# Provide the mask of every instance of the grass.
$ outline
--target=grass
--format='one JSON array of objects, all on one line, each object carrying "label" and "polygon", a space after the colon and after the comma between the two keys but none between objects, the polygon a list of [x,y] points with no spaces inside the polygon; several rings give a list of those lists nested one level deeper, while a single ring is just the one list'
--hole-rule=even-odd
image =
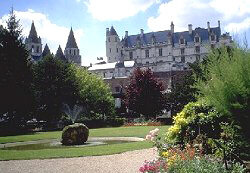
[{"label": "grass", "polygon": [[[88,156],[107,155],[129,151],[148,148],[152,147],[152,143],[147,141],[140,142],[136,142],[115,144],[108,145],[92,146],[80,148],[62,148],[52,149],[30,150],[6,150],[0,149],[0,160],[8,160],[31,159],[41,159],[56,158],[79,157]],[[133,126],[131,127],[105,128],[95,129],[90,129],[90,136],[93,137],[144,137],[151,130],[155,128],[160,128],[160,136],[163,136],[169,126]],[[27,141],[45,139],[57,139],[61,137],[61,131],[54,132],[41,132],[30,135],[8,136],[4,137],[0,137],[0,143]]]},{"label": "grass", "polygon": [[[128,127],[124,127],[110,128],[90,129],[90,137],[140,137],[144,138],[147,133],[151,130],[157,128],[161,129],[160,130],[160,135],[165,133],[168,126],[132,126]],[[57,139],[61,138],[61,131],[55,131],[53,132],[39,132],[34,134],[28,135],[8,136],[4,137],[0,137],[0,143],[5,143],[18,142],[31,141],[45,139]]]}]

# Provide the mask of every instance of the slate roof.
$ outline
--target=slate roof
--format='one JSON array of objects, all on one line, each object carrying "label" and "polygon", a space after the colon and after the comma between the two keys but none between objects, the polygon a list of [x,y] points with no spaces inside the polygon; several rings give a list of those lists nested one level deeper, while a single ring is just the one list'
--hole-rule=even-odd
[{"label": "slate roof", "polygon": [[68,37],[68,38],[66,46],[66,48],[78,48],[74,35],[72,28],[72,26]]},{"label": "slate roof", "polygon": [[40,37],[38,38],[34,23],[34,21],[32,21],[31,28],[28,38],[30,42],[35,43],[41,43],[41,41]]},{"label": "slate roof", "polygon": [[64,61],[67,61],[66,57],[64,55],[60,45],[59,46],[56,53],[55,58],[56,56],[59,60],[60,59]]},{"label": "slate roof", "polygon": [[51,54],[50,50],[47,44],[46,44],[44,49],[42,53],[42,57],[44,57],[49,54]]},{"label": "slate roof", "polygon": [[117,33],[113,26],[112,25],[108,35],[117,35]]},{"label": "slate roof", "polygon": [[[186,42],[194,42],[194,38],[197,33],[200,37],[201,39],[201,41],[205,41],[209,40],[209,33],[207,29],[198,27],[193,30],[192,35],[191,33],[190,35],[188,31],[180,32],[176,32],[172,34],[171,35],[170,30],[161,31],[155,32],[145,33],[141,38],[141,34],[133,35],[128,36],[123,39],[122,42],[125,47],[132,47],[136,45],[136,41],[139,40],[143,46],[144,45],[151,44],[153,39],[156,43],[160,43],[167,42],[168,36],[169,34],[171,37],[173,45],[174,44],[179,43],[180,36],[184,38]],[[220,37],[221,33],[220,27],[216,27],[214,28],[210,28],[212,34],[213,33],[217,36],[217,40]],[[154,39],[151,38],[154,37]]]},{"label": "slate roof", "polygon": [[101,64],[97,64],[91,65],[93,66],[88,69],[88,70],[92,71],[94,70],[98,70],[111,69],[123,67],[127,68],[131,67],[130,68],[134,66],[135,62],[133,61],[124,61],[124,63],[117,62],[109,63]]}]

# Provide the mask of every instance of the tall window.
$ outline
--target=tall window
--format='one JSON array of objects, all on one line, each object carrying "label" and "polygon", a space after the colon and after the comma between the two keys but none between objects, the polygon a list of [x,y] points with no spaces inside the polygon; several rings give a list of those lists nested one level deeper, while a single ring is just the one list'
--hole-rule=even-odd
[{"label": "tall window", "polygon": [[130,60],[134,59],[133,58],[133,52],[132,51],[130,52],[129,53]]},{"label": "tall window", "polygon": [[196,61],[200,61],[200,55],[196,55]]},{"label": "tall window", "polygon": [[39,53],[39,46],[37,46],[36,52]]},{"label": "tall window", "polygon": [[181,48],[181,55],[184,55],[185,53],[185,48]]},{"label": "tall window", "polygon": [[182,56],[181,58],[181,62],[184,63],[185,63],[185,56]]},{"label": "tall window", "polygon": [[198,53],[200,53],[200,46],[196,46],[195,48],[195,52]]},{"label": "tall window", "polygon": [[110,54],[111,52],[111,47],[110,49]]},{"label": "tall window", "polygon": [[198,43],[200,42],[200,39],[197,35],[195,38],[195,42]]},{"label": "tall window", "polygon": [[118,53],[118,48],[116,48],[116,52]]},{"label": "tall window", "polygon": [[111,41],[109,36],[108,41],[109,43]]},{"label": "tall window", "polygon": [[147,50],[149,49],[145,50],[145,57],[148,58],[149,56],[149,50]]},{"label": "tall window", "polygon": [[160,48],[159,51],[159,56],[162,56],[162,48]]}]

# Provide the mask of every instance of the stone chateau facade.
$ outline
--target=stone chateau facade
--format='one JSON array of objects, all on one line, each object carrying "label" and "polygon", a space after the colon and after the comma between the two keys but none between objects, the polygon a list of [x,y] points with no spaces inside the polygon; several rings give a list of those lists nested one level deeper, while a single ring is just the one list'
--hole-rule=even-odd
[{"label": "stone chateau facade", "polygon": [[182,71],[188,69],[188,63],[192,63],[196,61],[201,61],[209,53],[210,49],[219,47],[222,45],[229,45],[232,43],[232,39],[229,33],[221,34],[221,30],[220,21],[218,21],[218,27],[210,27],[210,23],[207,21],[207,28],[200,28],[200,27],[193,29],[192,24],[188,24],[187,31],[179,32],[175,32],[173,21],[171,24],[169,30],[155,32],[145,33],[143,29],[141,29],[140,34],[134,35],[129,35],[127,30],[125,31],[125,35],[121,40],[114,27],[108,28],[106,30],[106,50],[107,62],[92,65],[89,69],[92,72],[106,78],[128,77],[135,67],[144,67],[149,68],[154,72]]},{"label": "stone chateau facade", "polygon": [[[31,59],[35,62],[40,60],[47,55],[51,53],[49,48],[47,44],[45,46],[43,50],[42,49],[42,41],[40,37],[38,37],[34,23],[35,22],[32,22],[30,31],[29,35],[25,40],[26,49],[29,51]],[[60,45],[59,46],[55,56],[56,57],[64,61],[67,61],[72,62],[80,66],[81,66],[81,57],[74,35],[72,27],[71,29],[68,38],[67,43],[65,49],[63,54],[63,52]]]}]

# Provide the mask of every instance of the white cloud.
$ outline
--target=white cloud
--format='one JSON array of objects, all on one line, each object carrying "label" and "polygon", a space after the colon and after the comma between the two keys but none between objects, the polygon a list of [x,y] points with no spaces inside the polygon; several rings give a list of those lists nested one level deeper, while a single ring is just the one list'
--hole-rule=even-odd
[{"label": "white cloud", "polygon": [[[43,47],[47,43],[50,49],[53,53],[56,53],[56,51],[59,45],[60,44],[62,48],[64,48],[69,34],[70,29],[63,26],[59,26],[51,22],[45,14],[36,12],[34,10],[30,9],[29,10],[24,12],[22,11],[15,11],[15,13],[18,19],[20,19],[20,24],[22,25],[23,31],[23,35],[28,37],[32,21],[33,19],[36,29],[37,33],[42,39]],[[81,29],[74,29],[73,27],[75,37],[78,45],[79,47],[80,42],[80,38],[81,38],[83,34],[83,30]],[[0,21],[0,23],[4,23],[4,21],[6,21],[8,17],[8,15],[4,15]]]},{"label": "white cloud", "polygon": [[87,5],[89,11],[95,19],[102,21],[115,20],[119,20],[136,15],[138,13],[147,9],[152,5],[155,3],[159,2],[159,0],[85,0],[85,4]]},{"label": "white cloud", "polygon": [[238,32],[241,32],[246,29],[250,28],[249,16],[250,14],[250,0],[236,0],[238,1],[232,0],[170,0],[169,2],[163,3],[159,6],[158,12],[158,16],[154,17],[150,17],[148,20],[148,25],[149,29],[154,31],[170,29],[170,24],[172,20],[175,25],[175,31],[181,31],[189,29],[187,26],[190,22],[195,27],[206,27],[207,20],[211,22],[211,27],[217,26],[217,21],[220,19],[223,26],[222,29],[225,31],[231,31],[237,29]]}]

